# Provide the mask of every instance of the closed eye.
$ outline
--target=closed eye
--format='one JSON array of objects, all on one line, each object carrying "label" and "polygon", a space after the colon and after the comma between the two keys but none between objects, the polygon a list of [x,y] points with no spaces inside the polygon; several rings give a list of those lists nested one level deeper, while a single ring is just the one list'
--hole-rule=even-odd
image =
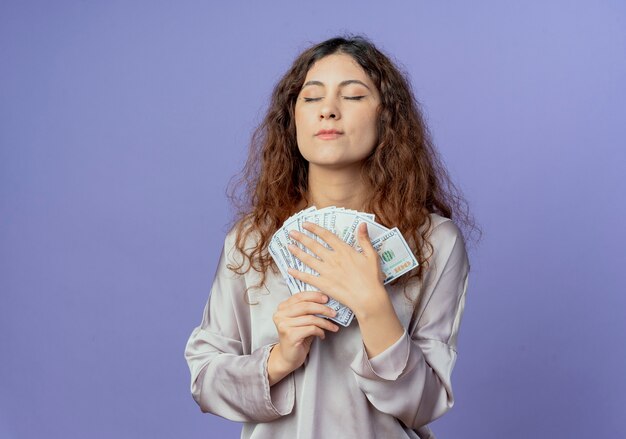
[{"label": "closed eye", "polygon": [[[359,100],[364,98],[366,96],[355,96],[353,97],[345,97],[345,99],[352,100]],[[311,98],[303,97],[304,101],[307,102],[317,101],[323,98]]]}]

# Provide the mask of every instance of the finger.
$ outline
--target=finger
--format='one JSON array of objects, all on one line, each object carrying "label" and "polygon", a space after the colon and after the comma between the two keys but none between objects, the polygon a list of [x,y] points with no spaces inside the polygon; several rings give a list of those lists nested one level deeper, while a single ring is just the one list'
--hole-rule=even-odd
[{"label": "finger", "polygon": [[314,275],[297,270],[292,268],[288,268],[288,273],[297,279],[298,279],[309,285],[311,285],[323,291],[319,284],[319,276]]},{"label": "finger", "polygon": [[283,315],[287,317],[296,317],[304,315],[313,315],[318,314],[325,315],[329,317],[335,317],[337,313],[334,309],[324,304],[307,301],[303,302],[299,302],[289,307],[285,308]]},{"label": "finger", "polygon": [[[310,349],[310,347],[312,343],[315,336],[309,336],[304,339],[303,338],[302,344],[308,348]],[[322,339],[323,341],[323,338],[319,338]]]},{"label": "finger", "polygon": [[379,260],[378,259],[379,275],[379,279],[381,283],[384,282],[385,278],[386,278],[386,274],[384,272]]},{"label": "finger", "polygon": [[[291,230],[289,233],[290,237],[299,242],[310,250],[316,255],[323,259],[323,256],[329,252],[329,249],[324,246],[319,242],[303,233],[301,233],[295,230]],[[321,228],[325,231],[326,229]]]},{"label": "finger", "polygon": [[306,326],[316,326],[323,329],[328,330],[335,332],[339,331],[339,327],[331,321],[324,318],[312,315],[307,315],[291,318],[289,319],[287,325],[290,329],[292,328]]},{"label": "finger", "polygon": [[304,301],[309,301],[321,303],[325,303],[329,301],[329,297],[320,291],[304,291],[293,295],[279,304],[278,309],[283,309],[291,306],[296,303]]},{"label": "finger", "polygon": [[360,246],[366,256],[368,256],[376,252],[371,243],[367,226],[367,223],[363,222],[359,224],[357,238],[358,245]]},{"label": "finger", "polygon": [[289,335],[290,335],[289,339],[296,345],[304,342],[307,337],[316,336],[320,337],[322,340],[325,339],[325,334],[324,330],[316,326],[312,325],[313,326],[305,326],[293,328]]},{"label": "finger", "polygon": [[308,222],[304,222],[302,225],[303,228],[315,234],[321,238],[324,242],[328,244],[331,248],[336,249],[345,243],[341,240],[334,234],[328,230],[320,226],[313,223]]},{"label": "finger", "polygon": [[316,257],[307,253],[295,245],[291,244],[288,244],[289,251],[301,261],[310,267],[319,272],[319,266],[322,261]]}]

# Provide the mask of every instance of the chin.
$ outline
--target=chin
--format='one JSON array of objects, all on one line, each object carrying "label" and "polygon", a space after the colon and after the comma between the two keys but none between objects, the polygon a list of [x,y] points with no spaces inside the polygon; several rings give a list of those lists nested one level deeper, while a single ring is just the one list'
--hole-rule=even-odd
[{"label": "chin", "polygon": [[320,168],[333,169],[338,169],[354,167],[363,163],[363,160],[309,160],[309,165],[315,166]]}]

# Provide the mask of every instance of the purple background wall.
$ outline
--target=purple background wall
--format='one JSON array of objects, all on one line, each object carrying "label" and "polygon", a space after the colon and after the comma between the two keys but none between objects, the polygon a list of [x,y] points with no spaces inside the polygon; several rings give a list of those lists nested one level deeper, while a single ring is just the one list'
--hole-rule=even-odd
[{"label": "purple background wall", "polygon": [[471,252],[473,269],[454,376],[457,406],[433,426],[441,438],[626,438],[623,416],[626,405],[625,238],[626,5],[619,1],[563,1],[400,2],[383,6],[381,2],[247,2],[2,2],[0,6],[0,437],[174,438],[239,437],[240,425],[200,412],[189,392],[189,372],[183,357],[184,342],[200,320],[230,215],[223,188],[242,163],[252,128],[260,119],[274,83],[304,47],[344,31],[365,33],[409,71],[437,144],[485,232],[481,246]]}]

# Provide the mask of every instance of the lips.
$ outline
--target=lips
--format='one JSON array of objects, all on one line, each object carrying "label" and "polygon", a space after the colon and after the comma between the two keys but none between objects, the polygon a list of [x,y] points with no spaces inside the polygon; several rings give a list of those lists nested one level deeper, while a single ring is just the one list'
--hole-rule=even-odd
[{"label": "lips", "polygon": [[342,134],[342,132],[334,129],[324,130],[325,129],[321,130],[316,133],[316,136],[323,135],[338,134]]}]

